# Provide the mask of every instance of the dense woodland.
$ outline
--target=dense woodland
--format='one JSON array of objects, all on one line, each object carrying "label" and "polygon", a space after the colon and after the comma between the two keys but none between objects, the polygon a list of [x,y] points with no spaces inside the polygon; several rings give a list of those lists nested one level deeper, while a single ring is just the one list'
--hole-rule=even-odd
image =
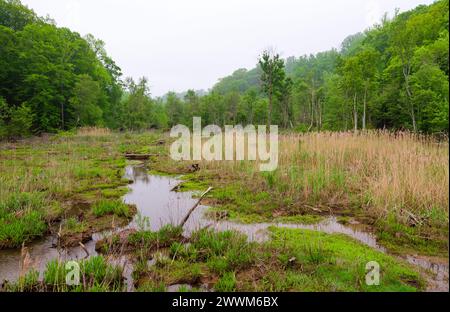
[{"label": "dense woodland", "polygon": [[378,129],[409,130],[426,133],[448,133],[449,91],[449,0],[440,0],[429,6],[420,6],[410,12],[398,13],[392,18],[384,17],[380,23],[365,31],[348,37],[339,48],[312,55],[283,59],[274,51],[263,52],[254,70],[239,69],[230,76],[222,79],[205,95],[189,90],[182,97],[172,92],[161,98],[153,98],[146,79],[135,80],[122,77],[121,70],[107,54],[103,42],[90,35],[84,37],[66,28],[59,28],[50,18],[42,18],[16,0],[0,0],[0,138],[14,138],[27,135],[68,130],[84,126],[98,126],[127,130],[158,128],[164,129],[179,123],[192,124],[192,116],[201,116],[206,124],[277,124],[284,128],[302,131]]}]

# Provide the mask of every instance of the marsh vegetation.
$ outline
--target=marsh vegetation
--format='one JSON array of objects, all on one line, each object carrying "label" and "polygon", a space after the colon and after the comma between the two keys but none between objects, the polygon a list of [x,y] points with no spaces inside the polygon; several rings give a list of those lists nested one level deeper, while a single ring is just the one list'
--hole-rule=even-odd
[{"label": "marsh vegetation", "polygon": [[[449,180],[448,109],[449,102],[448,21],[448,0],[442,0],[384,18],[377,25],[345,39],[340,48],[306,56],[283,58],[275,51],[263,51],[254,70],[241,69],[222,79],[207,92],[170,93],[161,97],[152,97],[147,79],[122,78],[121,70],[107,54],[104,41],[59,27],[49,18],[43,18],[17,0],[0,0],[0,277],[1,291],[225,291],[417,291],[448,290]],[[191,125],[194,117],[200,117],[206,125],[280,125],[278,167],[274,171],[260,172],[261,161],[176,161],[169,156],[172,142],[168,129],[179,124]],[[376,261],[381,267],[381,284],[370,287],[366,282],[367,264]],[[66,264],[73,259],[80,263],[80,285],[68,286]]]},{"label": "marsh vegetation", "polygon": [[[438,263],[447,262],[448,236],[448,144],[409,134],[391,134],[386,132],[352,133],[288,134],[280,136],[280,166],[274,173],[261,173],[257,163],[248,161],[222,162],[199,162],[198,171],[192,172],[192,164],[176,162],[169,157],[170,137],[162,132],[130,133],[123,134],[94,129],[84,129],[78,133],[71,133],[3,145],[0,154],[2,169],[2,208],[2,242],[3,248],[26,246],[38,238],[53,234],[56,238],[56,248],[69,248],[92,240],[95,233],[107,232],[91,251],[115,270],[124,271],[131,265],[133,289],[140,291],[167,291],[178,285],[189,285],[189,290],[244,291],[399,291],[426,290],[434,273],[410,264],[405,260],[407,255],[418,255],[440,259]],[[183,176],[179,185],[168,184],[159,193],[190,192],[194,198],[173,218],[150,221],[136,215],[143,207],[124,204],[121,198],[129,191],[130,176],[125,175],[125,166],[132,164],[123,155],[130,153],[158,155],[143,163],[146,170],[137,172],[137,178],[147,180],[140,188],[149,209],[160,209],[166,212],[169,208],[145,196],[145,188],[153,182],[145,175]],[[112,284],[111,279],[92,280],[81,288],[51,287],[45,276],[58,262],[49,262],[41,274],[34,272],[36,258],[25,260],[25,270],[19,279],[6,284],[4,290],[67,291],[129,291],[123,278]],[[332,217],[345,226],[371,234],[381,247],[377,249],[345,234],[327,234],[319,231],[295,228],[295,224],[314,225]],[[205,191],[209,187],[215,188],[202,200],[201,219],[193,216],[188,230],[178,227],[181,218],[195,201],[195,195]],[[365,284],[365,265],[371,261],[378,261],[382,268],[382,285],[372,288]],[[248,236],[239,226],[268,223],[260,239]],[[128,259],[127,268],[113,260],[124,256]],[[290,224],[294,227],[280,227],[276,224]],[[103,272],[107,269],[101,264],[98,270]],[[237,226],[219,226],[228,222]],[[29,223],[30,215],[37,219]],[[38,169],[38,178],[32,173]]]}]

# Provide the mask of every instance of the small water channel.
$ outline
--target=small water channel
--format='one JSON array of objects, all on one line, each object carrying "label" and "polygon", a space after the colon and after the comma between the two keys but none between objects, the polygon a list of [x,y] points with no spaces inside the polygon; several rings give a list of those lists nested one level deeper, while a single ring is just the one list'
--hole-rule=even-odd
[{"label": "small water channel", "polygon": [[[197,201],[191,192],[178,193],[172,191],[174,187],[181,183],[180,179],[169,177],[149,175],[144,164],[126,167],[125,178],[130,179],[134,182],[129,186],[130,190],[124,198],[124,203],[136,205],[140,216],[148,217],[150,229],[155,231],[167,224],[178,224]],[[207,226],[218,231],[231,230],[237,230],[247,235],[249,240],[263,242],[269,239],[269,227],[276,226],[291,228],[314,230],[330,234],[338,233],[347,235],[370,247],[386,253],[384,248],[378,244],[376,238],[373,234],[345,226],[337,222],[336,218],[331,217],[320,223],[312,225],[264,223],[254,224],[244,224],[227,221],[214,221],[204,218],[207,206],[199,206],[194,212],[184,227],[186,236],[199,229]],[[63,261],[72,260],[80,260],[86,258],[86,252],[80,247],[72,248],[61,251],[54,248],[56,238],[51,235],[43,239],[27,246],[30,257],[36,270],[43,272],[48,262],[55,259]],[[404,259],[414,265],[415,265],[434,273],[430,281],[430,290],[448,291],[448,262],[436,261],[418,257],[409,256]],[[21,249],[0,251],[0,281],[8,280],[15,281],[20,276],[21,268]],[[131,278],[132,266],[130,260],[125,257],[118,259],[111,259],[111,262],[122,265],[129,292],[133,290],[133,283]],[[92,241],[88,242],[85,246],[90,256],[96,256],[95,245],[97,241],[103,238],[110,233],[94,234]],[[137,216],[125,229],[132,229],[140,226],[142,218]]]}]

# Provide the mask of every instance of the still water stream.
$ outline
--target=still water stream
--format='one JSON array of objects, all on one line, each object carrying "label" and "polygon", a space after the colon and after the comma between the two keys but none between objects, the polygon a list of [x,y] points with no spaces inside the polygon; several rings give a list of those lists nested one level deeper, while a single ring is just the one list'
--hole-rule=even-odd
[{"label": "still water stream", "polygon": [[[144,165],[126,167],[125,178],[132,180],[128,194],[124,198],[124,203],[136,205],[140,216],[148,217],[151,229],[155,231],[167,224],[178,224],[197,201],[191,192],[178,193],[171,190],[181,182],[178,178],[149,175]],[[269,233],[268,228],[272,226],[314,230],[330,234],[339,233],[350,236],[364,244],[382,252],[387,252],[378,242],[373,234],[351,228],[338,223],[336,219],[332,217],[318,224],[312,225],[263,223],[255,224],[243,224],[227,221],[212,221],[204,217],[207,206],[199,206],[194,212],[184,227],[186,236],[199,229],[207,226],[218,231],[231,230],[237,230],[247,235],[249,240],[261,242],[269,240]],[[86,252],[80,247],[72,248],[62,251],[54,248],[56,237],[49,236],[42,240],[35,242],[27,247],[35,269],[42,273],[49,261],[56,259],[64,261],[71,260],[80,260],[86,258]],[[412,264],[419,266],[433,273],[429,283],[429,290],[449,291],[448,276],[448,262],[436,261],[410,256],[406,256],[405,260]],[[21,249],[0,251],[0,281],[8,280],[13,281],[18,279],[21,269]],[[131,262],[125,256],[112,261],[123,266],[129,292],[133,290],[133,283],[131,278],[132,268]],[[92,240],[85,245],[90,257],[96,255],[95,246],[97,241],[104,238],[108,233],[94,235]],[[142,217],[136,217],[125,229],[137,228]]]}]

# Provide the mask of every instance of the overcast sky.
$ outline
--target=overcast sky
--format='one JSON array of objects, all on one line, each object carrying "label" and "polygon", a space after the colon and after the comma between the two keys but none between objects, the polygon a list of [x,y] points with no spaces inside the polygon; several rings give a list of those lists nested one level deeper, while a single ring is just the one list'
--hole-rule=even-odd
[{"label": "overcast sky", "polygon": [[285,57],[314,53],[338,47],[346,36],[361,31],[379,21],[384,12],[393,13],[395,9],[408,10],[420,4],[431,4],[433,0],[161,0],[157,1],[143,0],[21,0],[41,16],[48,15],[57,21],[58,26],[68,27],[82,35],[90,33],[106,42],[107,51],[122,69],[124,76],[140,77],[145,76],[149,78],[152,94],[157,97],[169,91],[184,91],[188,89],[210,89],[219,78],[229,75],[238,68],[252,68],[256,63],[259,54],[268,47],[273,47]]}]

